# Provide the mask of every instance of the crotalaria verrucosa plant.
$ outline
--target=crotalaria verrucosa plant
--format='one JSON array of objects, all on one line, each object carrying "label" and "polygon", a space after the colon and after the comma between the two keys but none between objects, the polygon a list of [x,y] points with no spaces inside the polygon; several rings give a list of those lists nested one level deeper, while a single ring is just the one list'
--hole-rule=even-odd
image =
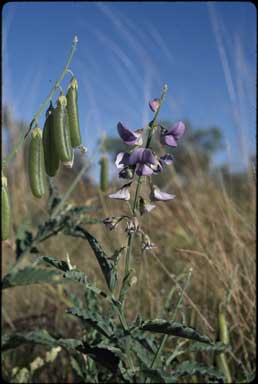
[{"label": "crotalaria verrucosa plant", "polygon": [[[56,337],[47,329],[30,330],[20,333],[3,334],[2,345],[3,355],[8,351],[26,343],[43,344],[50,350],[49,354],[37,364],[33,361],[28,369],[12,372],[9,376],[10,380],[21,382],[21,376],[26,377],[27,382],[32,381],[33,372],[46,363],[51,364],[62,349],[68,351],[70,364],[81,382],[101,382],[134,383],[150,382],[161,383],[188,382],[189,378],[211,380],[221,382],[225,380],[223,365],[221,372],[212,363],[209,367],[196,360],[189,359],[187,355],[199,351],[205,351],[217,354],[225,364],[224,353],[228,345],[220,341],[216,342],[201,334],[195,329],[175,320],[191,275],[191,269],[185,276],[175,308],[171,311],[164,310],[164,318],[145,319],[139,313],[133,321],[128,321],[125,309],[126,297],[131,294],[130,287],[138,281],[131,266],[134,239],[138,236],[141,242],[142,254],[160,245],[152,243],[151,236],[143,230],[141,220],[156,207],[157,202],[165,202],[174,199],[175,195],[167,191],[161,191],[155,183],[155,177],[175,161],[174,157],[166,152],[167,147],[177,147],[185,132],[185,124],[180,121],[167,130],[157,120],[168,89],[167,84],[163,88],[161,96],[150,101],[149,106],[154,113],[153,118],[145,128],[135,131],[128,129],[121,121],[117,125],[118,134],[128,148],[127,152],[118,153],[115,162],[120,178],[124,180],[123,185],[116,191],[107,196],[112,199],[119,199],[121,204],[129,204],[128,214],[108,217],[102,220],[94,218],[88,214],[97,208],[92,206],[76,206],[66,203],[69,195],[88,166],[84,166],[66,193],[61,198],[52,180],[61,164],[72,168],[74,160],[73,148],[78,146],[83,155],[86,151],[82,144],[77,103],[78,83],[69,67],[78,40],[76,38],[64,70],[47,98],[33,119],[26,137],[32,128],[32,139],[37,141],[31,149],[30,166],[30,176],[32,191],[37,198],[45,194],[44,177],[48,180],[49,197],[47,206],[48,219],[32,232],[27,230],[17,236],[16,243],[16,262],[12,269],[2,278],[2,289],[9,289],[18,286],[34,284],[65,284],[68,297],[74,305],[66,309],[67,322],[72,315],[81,321],[81,333],[73,338]],[[91,281],[85,272],[73,265],[68,256],[65,260],[61,260],[52,255],[45,254],[42,242],[60,233],[75,238],[81,238],[89,244],[105,280],[106,289],[101,288]],[[97,239],[90,233],[89,228],[92,224],[106,226],[108,230],[115,230],[120,225],[125,227],[126,247],[118,247],[113,254],[108,254]],[[56,110],[52,104],[52,98],[66,73],[72,73],[72,77],[66,97],[62,91],[58,98]],[[71,295],[68,283],[78,283],[84,292],[84,301]],[[101,186],[102,191],[107,191],[107,160],[104,153],[101,160],[103,182]],[[46,121],[42,136],[37,120],[50,101],[50,106],[46,114]],[[159,157],[152,149],[152,141],[158,137],[165,152]],[[29,256],[34,262],[22,268],[20,262]],[[18,148],[19,144],[4,161],[5,168]],[[8,237],[10,216],[4,228],[4,238]],[[124,274],[119,277],[118,266],[124,260]],[[163,348],[170,337],[173,341],[173,347]],[[4,201],[5,207],[4,215],[7,217],[8,204]]]}]

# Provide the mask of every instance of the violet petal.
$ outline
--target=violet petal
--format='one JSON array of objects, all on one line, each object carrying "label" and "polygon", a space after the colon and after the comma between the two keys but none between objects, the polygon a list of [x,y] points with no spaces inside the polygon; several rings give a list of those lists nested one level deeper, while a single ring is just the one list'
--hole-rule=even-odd
[{"label": "violet petal", "polygon": [[150,149],[145,149],[142,155],[142,161],[143,163],[156,164],[157,162],[157,161],[154,155]]},{"label": "violet petal", "polygon": [[136,170],[136,174],[139,176],[149,176],[153,174],[153,171],[148,165],[144,164],[138,164]]},{"label": "violet petal", "polygon": [[136,149],[131,153],[129,158],[128,161],[128,165],[134,165],[138,163],[141,163],[142,161],[143,152],[146,150],[143,148],[138,148]]},{"label": "violet petal", "polygon": [[152,196],[153,200],[161,201],[165,201],[173,199],[176,197],[175,195],[167,193],[168,192],[162,192],[158,187],[154,185],[153,188],[152,192]]},{"label": "violet petal", "polygon": [[126,145],[141,145],[142,143],[142,136],[140,133],[136,133],[132,131],[127,128],[120,122],[117,125],[117,129],[120,136]]},{"label": "violet petal", "polygon": [[173,135],[176,141],[178,141],[184,134],[186,129],[184,123],[181,121],[180,121],[175,124],[168,130],[167,135]]},{"label": "violet petal", "polygon": [[160,105],[160,99],[157,98],[153,99],[153,100],[149,102],[149,106],[150,108],[153,112],[157,112],[158,109]]},{"label": "violet petal", "polygon": [[130,200],[130,194],[129,190],[127,186],[125,186],[121,188],[116,192],[112,194],[109,194],[108,197],[113,199],[126,200],[126,201]]}]

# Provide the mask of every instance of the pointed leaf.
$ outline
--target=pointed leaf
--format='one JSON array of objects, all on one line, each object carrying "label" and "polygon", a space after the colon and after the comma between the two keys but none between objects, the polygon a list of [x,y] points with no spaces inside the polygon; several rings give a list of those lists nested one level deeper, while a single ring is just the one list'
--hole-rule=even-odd
[{"label": "pointed leaf", "polygon": [[87,231],[84,228],[77,226],[74,228],[69,228],[65,233],[76,237],[80,237],[87,240],[89,243],[96,257],[99,264],[108,286],[111,290],[113,289],[116,283],[117,278],[116,276],[116,272],[113,260],[109,258],[108,257],[95,237],[93,236]]},{"label": "pointed leaf", "polygon": [[23,269],[21,269],[16,272],[10,273],[4,276],[2,280],[2,289],[11,288],[9,287],[28,285],[32,284],[53,283],[60,283],[61,275],[57,272],[52,270],[44,269],[38,269],[30,267],[26,267]]},{"label": "pointed leaf", "polygon": [[201,375],[206,375],[217,379],[224,380],[225,378],[222,372],[221,372],[217,369],[213,367],[209,367],[201,363],[189,361],[185,361],[177,366],[175,371],[173,371],[173,375],[175,376],[196,375],[196,374]]},{"label": "pointed leaf", "polygon": [[53,266],[58,269],[65,272],[69,270],[69,266],[68,266],[67,262],[66,262],[62,260],[57,259],[53,257],[45,256],[41,256],[40,259],[41,260],[47,264]]},{"label": "pointed leaf", "polygon": [[70,308],[66,310],[66,312],[75,316],[79,318],[88,325],[92,327],[98,331],[100,333],[106,337],[110,339],[112,337],[113,333],[113,329],[112,329],[110,324],[107,320],[102,317],[101,317],[95,312],[96,313],[92,313],[89,311],[81,308],[75,307],[74,308]]},{"label": "pointed leaf", "polygon": [[167,321],[162,319],[154,319],[156,320],[145,321],[140,327],[141,330],[154,332],[181,337],[195,340],[206,343],[211,343],[211,340],[206,336],[200,335],[194,328],[188,327],[180,323],[171,321]]}]

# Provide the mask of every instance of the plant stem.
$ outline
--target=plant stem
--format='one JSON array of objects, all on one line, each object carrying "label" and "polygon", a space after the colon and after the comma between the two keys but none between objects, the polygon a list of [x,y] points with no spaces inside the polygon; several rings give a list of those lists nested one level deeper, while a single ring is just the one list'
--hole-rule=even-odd
[{"label": "plant stem", "polygon": [[[192,273],[192,269],[190,269],[183,288],[181,291],[181,293],[174,312],[171,322],[175,321],[176,315],[179,308],[182,302],[184,294],[190,279]],[[155,366],[156,361],[158,360],[162,351],[169,336],[170,335],[164,335],[163,337],[156,353],[151,364],[150,368],[154,368]],[[145,383],[149,383],[148,377],[145,381]]]},{"label": "plant stem", "polygon": [[[149,129],[147,141],[145,148],[145,149],[149,148],[156,124],[156,121],[161,107],[165,98],[168,89],[167,85],[164,85],[162,92],[162,94],[160,100],[160,104],[155,114],[153,119],[150,123],[148,127]],[[124,277],[126,277],[129,272],[130,265],[130,261],[134,234],[130,233],[128,237],[127,253],[126,254],[125,266]],[[142,176],[138,176],[137,185],[135,194],[132,208],[133,216],[136,217],[136,214],[138,199],[140,192],[142,180]]]},{"label": "plant stem", "polygon": [[5,159],[3,159],[3,167],[7,167],[9,161],[14,157],[18,150],[25,140],[28,135],[34,124],[36,124],[39,117],[42,113],[45,108],[52,98],[57,89],[59,89],[61,81],[62,81],[66,73],[68,73],[69,67],[71,61],[77,46],[78,40],[77,36],[75,36],[73,40],[73,43],[67,60],[64,69],[53,87],[46,99],[41,105],[38,111],[34,116],[31,122],[28,131],[27,129],[27,125],[25,128],[23,132],[22,132],[17,144],[16,144],[11,152],[7,155]]}]

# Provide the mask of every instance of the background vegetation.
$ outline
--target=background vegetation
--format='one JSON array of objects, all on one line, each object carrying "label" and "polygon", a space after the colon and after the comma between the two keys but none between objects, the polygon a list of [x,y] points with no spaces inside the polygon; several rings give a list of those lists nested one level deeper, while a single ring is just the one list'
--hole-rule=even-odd
[{"label": "background vegetation", "polygon": [[[132,288],[133,293],[127,305],[128,315],[132,320],[140,312],[143,316],[158,317],[172,288],[177,294],[181,275],[191,267],[193,271],[189,287],[184,297],[178,319],[194,326],[202,333],[214,338],[218,331],[218,305],[227,298],[226,315],[229,326],[231,349],[228,353],[228,360],[233,378],[238,381],[254,372],[256,353],[256,311],[255,307],[256,291],[255,279],[256,275],[255,253],[256,173],[255,156],[250,161],[249,169],[236,174],[230,173],[226,165],[217,169],[212,166],[212,157],[222,145],[222,136],[218,127],[191,130],[191,122],[187,123],[187,134],[175,154],[175,163],[161,176],[157,176],[157,183],[162,189],[176,194],[176,199],[165,204],[159,203],[159,207],[144,219],[144,229],[158,247],[142,256],[137,241],[133,251],[133,263],[138,281]],[[2,326],[4,332],[43,329],[47,329],[50,334],[70,338],[81,333],[79,324],[64,312],[75,294],[82,298],[82,293],[77,286],[48,285],[10,288],[2,293]],[[31,195],[26,174],[27,148],[26,143],[22,150],[17,154],[7,172],[12,210],[12,227],[11,238],[3,243],[2,274],[6,274],[15,262],[16,239],[24,240],[27,229],[32,232],[47,216],[47,199],[37,200]],[[80,382],[74,365],[64,351],[58,352],[53,362],[49,364],[44,347],[25,345],[8,353],[2,364],[3,377],[9,381],[17,372],[14,367],[26,367],[39,356],[46,362],[33,373],[33,382]],[[40,252],[65,260],[68,252],[72,263],[78,266],[94,281],[104,282],[90,247],[81,239],[73,240],[58,234],[57,238],[47,240]],[[69,203],[98,207],[97,211],[90,213],[90,217],[103,218],[121,213],[120,202],[109,200],[93,182],[89,174],[85,174],[70,197]],[[101,224],[91,224],[90,230],[108,252],[114,250],[119,244],[122,248],[122,229],[110,232]],[[14,120],[10,108],[5,107],[3,111],[3,135],[6,139],[3,155],[12,147],[24,123]],[[78,154],[73,169],[63,168],[55,180],[61,195],[65,192],[83,164],[84,158]],[[121,148],[117,138],[107,138],[105,145],[111,161]],[[166,347],[172,353],[175,347],[172,336]],[[117,182],[110,179],[109,191],[115,189]],[[172,300],[169,311],[176,303],[176,294]],[[208,358],[204,352],[201,358],[205,362]],[[24,265],[31,263],[29,258],[23,261]]]}]

